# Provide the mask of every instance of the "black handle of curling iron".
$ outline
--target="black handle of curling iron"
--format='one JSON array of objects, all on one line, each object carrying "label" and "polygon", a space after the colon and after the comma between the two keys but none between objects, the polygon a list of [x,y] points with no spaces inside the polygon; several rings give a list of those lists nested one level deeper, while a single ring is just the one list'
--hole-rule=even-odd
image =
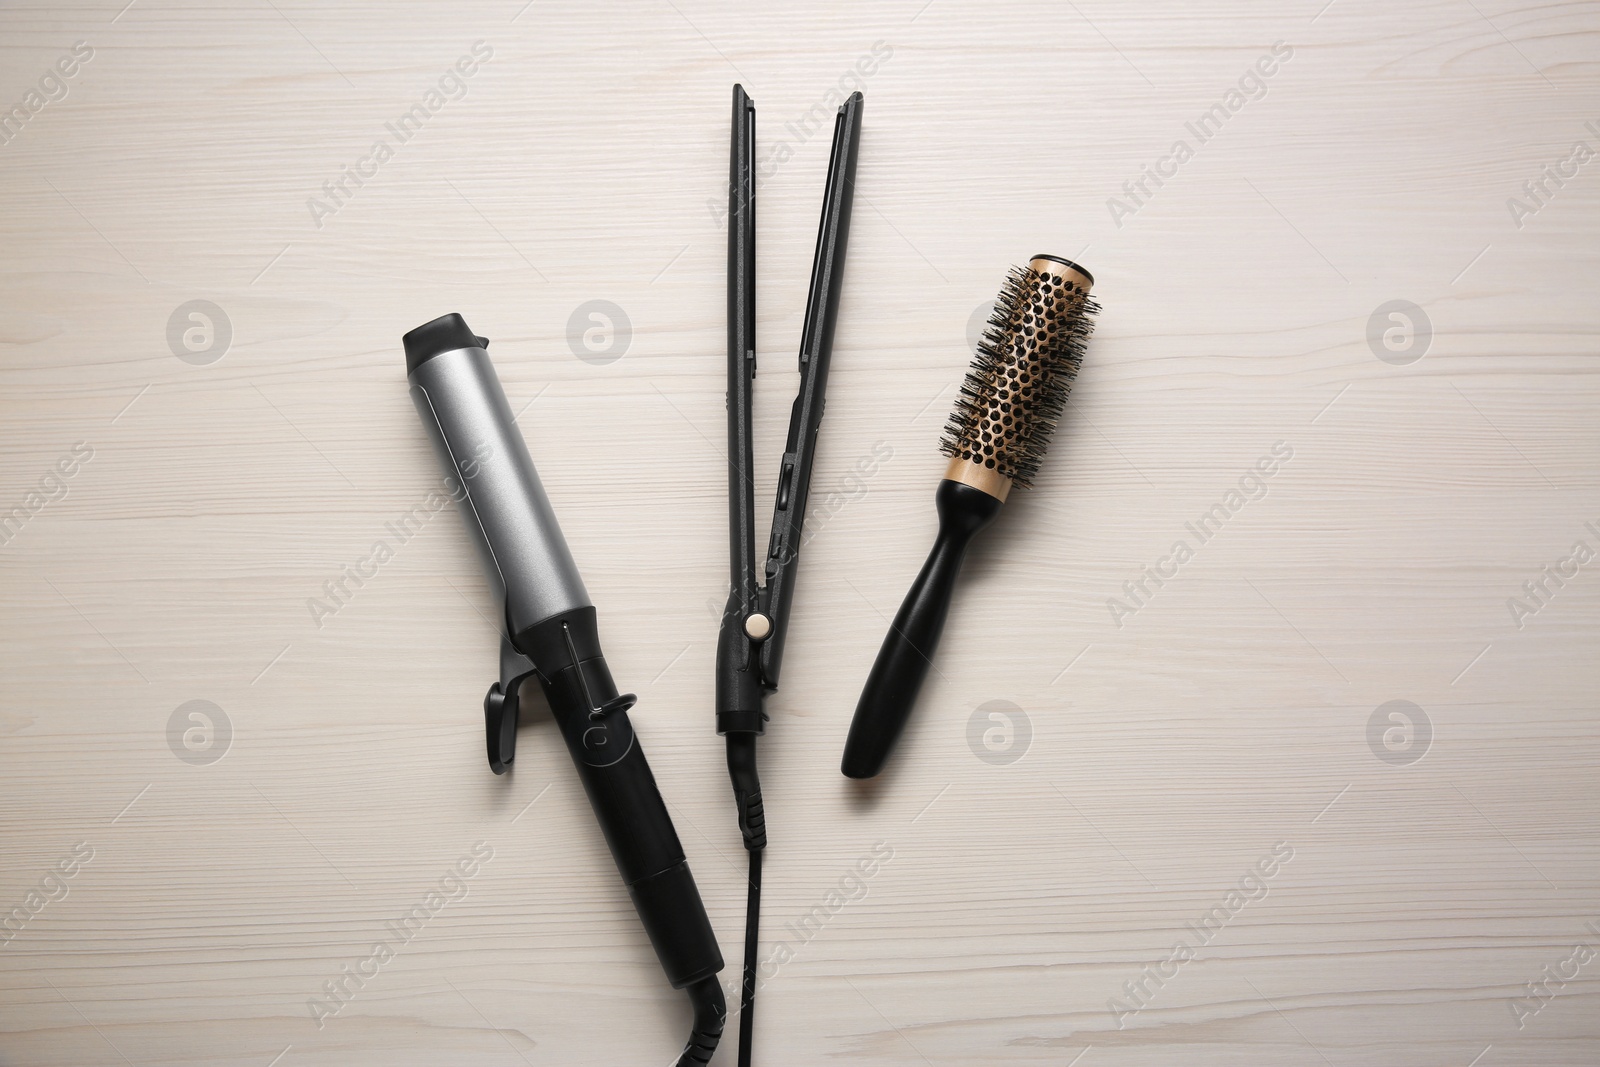
[{"label": "black handle of curling iron", "polygon": [[725,999],[716,975],[725,964],[680,842],[627,712],[637,699],[632,693],[619,695],[600,648],[594,607],[566,611],[518,633],[515,645],[535,663],[542,688],[629,895],[672,987],[688,989],[695,1014],[692,1031],[678,1062],[679,1067],[694,1067],[710,1063],[725,1024]]},{"label": "black handle of curling iron", "polygon": [[938,535],[928,558],[906,596],[881,647],[857,705],[840,767],[845,776],[860,779],[874,777],[881,771],[910,716],[940,640],[964,556],[972,537],[997,516],[1002,502],[982,491],[948,479],[941,481],[935,495],[940,522]]},{"label": "black handle of curling iron", "polygon": [[516,643],[537,665],[540,682],[620,873],[671,984],[678,989],[713,976],[724,966],[721,954],[674,827],[627,712],[635,699],[631,694],[619,696],[600,649],[594,608],[587,607],[556,616],[518,634]]}]

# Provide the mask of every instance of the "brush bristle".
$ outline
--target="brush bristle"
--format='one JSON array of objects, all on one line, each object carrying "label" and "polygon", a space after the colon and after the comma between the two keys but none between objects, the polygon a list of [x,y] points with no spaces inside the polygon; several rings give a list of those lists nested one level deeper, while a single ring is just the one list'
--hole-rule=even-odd
[{"label": "brush bristle", "polygon": [[1100,308],[1070,274],[1019,266],[1010,272],[965,379],[940,445],[944,455],[977,463],[1030,489],[1052,434],[1062,414]]}]

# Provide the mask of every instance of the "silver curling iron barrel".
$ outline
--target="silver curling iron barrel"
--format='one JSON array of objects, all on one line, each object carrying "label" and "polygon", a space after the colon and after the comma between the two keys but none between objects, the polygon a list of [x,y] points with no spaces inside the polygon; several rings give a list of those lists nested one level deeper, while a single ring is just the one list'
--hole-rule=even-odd
[{"label": "silver curling iron barrel", "polygon": [[708,1063],[719,1041],[725,1014],[724,996],[716,977],[724,962],[675,829],[629,719],[633,694],[619,695],[601,651],[595,611],[552,510],[486,350],[489,340],[473,334],[459,314],[450,313],[408,332],[403,339],[412,397],[450,477],[459,481],[460,507],[483,555],[491,583],[503,603],[504,625],[501,678],[490,690],[485,706],[490,764],[500,774],[514,758],[518,686],[530,673],[538,678],[618,868],[672,987],[687,988],[695,1009],[694,1030],[679,1062],[683,1066]]}]

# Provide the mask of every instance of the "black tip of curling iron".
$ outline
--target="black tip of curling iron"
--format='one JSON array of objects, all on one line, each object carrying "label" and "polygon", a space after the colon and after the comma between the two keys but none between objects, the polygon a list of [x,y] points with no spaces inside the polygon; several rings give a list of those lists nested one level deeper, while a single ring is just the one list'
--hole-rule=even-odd
[{"label": "black tip of curling iron", "polygon": [[1036,254],[1032,259],[1042,259],[1061,264],[1080,273],[1093,284],[1094,280],[1092,275],[1087,269],[1072,261],[1058,256],[1043,254]]},{"label": "black tip of curling iron", "polygon": [[408,374],[413,372],[426,361],[444,352],[470,347],[487,348],[489,341],[474,334],[459,313],[448,313],[406,333],[402,338],[405,353]]}]

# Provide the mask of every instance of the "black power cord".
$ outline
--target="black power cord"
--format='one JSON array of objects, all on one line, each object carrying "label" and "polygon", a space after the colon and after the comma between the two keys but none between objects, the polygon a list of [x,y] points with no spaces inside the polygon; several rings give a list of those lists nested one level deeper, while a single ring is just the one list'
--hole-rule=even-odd
[{"label": "black power cord", "polygon": [[726,1002],[718,978],[714,975],[688,986],[688,991],[694,1010],[694,1022],[689,1039],[680,1057],[677,1067],[703,1067],[710,1062],[717,1048],[725,1026]]},{"label": "black power cord", "polygon": [[757,952],[758,948],[762,865],[763,850],[750,850],[749,879],[745,936],[743,978],[740,1008],[740,1035],[738,1061],[739,1067],[750,1067],[753,1041],[753,1014],[756,985]]},{"label": "black power cord", "polygon": [[743,842],[749,854],[749,874],[740,1013],[739,1067],[750,1067],[753,1050],[754,1001],[756,993],[762,862],[766,839],[764,812],[756,760],[756,734],[747,732],[731,732],[726,735],[728,766],[734,790]]}]

